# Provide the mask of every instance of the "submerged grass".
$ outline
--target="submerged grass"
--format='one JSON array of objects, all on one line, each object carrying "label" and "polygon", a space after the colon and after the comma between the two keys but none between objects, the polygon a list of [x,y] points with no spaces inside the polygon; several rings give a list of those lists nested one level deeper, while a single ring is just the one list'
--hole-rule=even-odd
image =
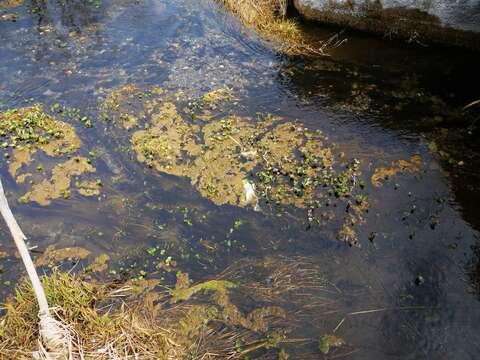
[{"label": "submerged grass", "polygon": [[296,20],[287,18],[288,0],[218,0],[229,10],[241,20],[243,24],[256,30],[260,35],[268,40],[278,44],[281,51],[289,55],[312,54],[323,54],[329,42],[323,43],[316,47],[306,41],[306,34],[302,29],[300,23]]},{"label": "submerged grass", "polygon": [[[263,349],[276,348],[286,338],[278,325],[285,321],[285,313],[282,308],[274,306],[254,307],[252,311],[245,313],[232,302],[230,294],[237,286],[225,280],[211,280],[191,286],[187,276],[177,276],[176,290],[155,292],[156,280],[130,281],[121,284],[88,282],[75,275],[55,271],[49,276],[44,276],[42,280],[48,301],[56,317],[68,329],[72,344],[69,359],[239,359]],[[25,279],[17,286],[15,295],[3,305],[3,315],[0,319],[0,359],[31,359],[38,347],[38,307],[29,281]]]}]

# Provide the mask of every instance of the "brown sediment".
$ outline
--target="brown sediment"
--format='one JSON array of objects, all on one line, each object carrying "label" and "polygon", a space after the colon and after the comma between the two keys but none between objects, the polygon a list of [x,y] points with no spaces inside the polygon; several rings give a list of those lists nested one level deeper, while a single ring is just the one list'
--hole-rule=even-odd
[{"label": "brown sediment", "polygon": [[36,202],[40,205],[49,205],[53,199],[62,197],[69,198],[69,193],[70,185],[73,177],[89,172],[94,172],[95,168],[90,163],[87,158],[79,157],[75,157],[65,162],[57,165],[53,169],[51,178],[43,180],[42,182],[33,186],[31,191],[27,193],[20,198],[21,201],[32,201]]}]

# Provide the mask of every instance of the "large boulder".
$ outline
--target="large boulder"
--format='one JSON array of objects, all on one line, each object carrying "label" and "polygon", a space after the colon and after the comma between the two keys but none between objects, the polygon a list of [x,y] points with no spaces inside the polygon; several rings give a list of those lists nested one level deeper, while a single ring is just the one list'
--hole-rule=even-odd
[{"label": "large boulder", "polygon": [[458,45],[476,49],[480,49],[480,0],[352,0],[294,0],[294,5],[300,14],[306,19],[348,27],[389,36],[422,42],[435,42]]}]

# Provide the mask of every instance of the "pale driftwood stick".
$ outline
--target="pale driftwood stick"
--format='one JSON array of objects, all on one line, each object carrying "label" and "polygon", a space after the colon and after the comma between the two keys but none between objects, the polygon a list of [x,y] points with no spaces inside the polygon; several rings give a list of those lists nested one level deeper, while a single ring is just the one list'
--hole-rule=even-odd
[{"label": "pale driftwood stick", "polygon": [[9,206],[6,198],[1,180],[0,181],[0,211],[11,233],[26,269],[39,305],[40,313],[49,313],[49,308],[45,293],[42,286],[34,265],[29,253],[28,249],[25,243],[26,237],[19,226]]},{"label": "pale driftwood stick", "polygon": [[39,316],[40,322],[39,326],[40,338],[40,347],[45,358],[52,359],[66,358],[70,349],[69,336],[68,330],[59,322],[52,317],[44,290],[27,247],[25,243],[26,237],[17,223],[9,206],[6,198],[1,180],[0,181],[0,212],[6,223],[11,233],[15,243],[28,274],[36,298],[39,306]]}]

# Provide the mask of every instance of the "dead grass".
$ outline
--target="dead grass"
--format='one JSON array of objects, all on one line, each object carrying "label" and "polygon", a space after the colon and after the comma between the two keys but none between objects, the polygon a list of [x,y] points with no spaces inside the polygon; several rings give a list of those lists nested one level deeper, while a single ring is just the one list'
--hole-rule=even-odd
[{"label": "dead grass", "polygon": [[[77,276],[55,271],[42,279],[48,301],[55,316],[69,330],[72,346],[69,359],[208,359],[239,359],[262,348],[273,348],[282,340],[282,336],[266,332],[272,316],[282,319],[283,311],[274,307],[257,308],[246,315],[230,301],[229,291],[230,283],[214,279],[182,290],[189,295],[177,297],[179,289],[159,292],[152,290],[159,282],[144,280],[140,283],[110,284],[98,284],[84,281]],[[23,279],[17,287],[15,295],[3,305],[4,316],[0,318],[0,359],[31,359],[38,348],[38,308],[29,282]],[[192,296],[201,290],[203,294]],[[239,342],[245,345],[240,350]]]},{"label": "dead grass", "polygon": [[[49,304],[54,305],[54,313],[69,329],[73,340],[72,357],[78,359],[127,359],[139,356],[143,359],[158,359],[179,358],[182,350],[171,342],[167,331],[162,329],[151,320],[139,313],[134,306],[128,307],[122,302],[116,301],[110,288],[103,286],[98,286],[87,283],[73,276],[63,273],[55,272],[52,276],[42,278]],[[31,359],[38,346],[37,341],[38,335],[37,318],[38,310],[29,281],[24,280],[17,287],[15,297],[4,305],[5,315],[1,321],[0,336],[0,357],[7,359]]]},{"label": "dead grass", "polygon": [[[322,271],[314,260],[302,257],[288,258],[268,256],[264,258],[246,258],[234,263],[216,278],[194,284],[186,273],[178,273],[175,289],[165,289],[157,279],[142,279],[130,280],[124,283],[101,283],[82,280],[81,276],[90,276],[80,272],[77,276],[56,271],[42,279],[48,301],[56,317],[69,330],[72,344],[70,359],[190,359],[243,359],[247,358],[266,359],[277,358],[285,348],[291,346],[297,348],[317,341],[317,339],[298,337],[296,330],[306,323],[300,319],[324,319],[326,313],[339,310],[339,293],[322,275]],[[23,280],[19,284],[14,295],[3,306],[3,313],[0,319],[0,359],[31,359],[33,354],[38,348],[38,309],[29,281]]]},{"label": "dead grass", "polygon": [[286,17],[288,0],[219,0],[223,5],[240,19],[245,25],[254,29],[263,37],[267,40],[277,44],[280,50],[289,55],[312,54],[325,54],[326,48],[333,44],[331,40],[324,43],[313,45],[306,40],[306,34],[297,21]]}]

